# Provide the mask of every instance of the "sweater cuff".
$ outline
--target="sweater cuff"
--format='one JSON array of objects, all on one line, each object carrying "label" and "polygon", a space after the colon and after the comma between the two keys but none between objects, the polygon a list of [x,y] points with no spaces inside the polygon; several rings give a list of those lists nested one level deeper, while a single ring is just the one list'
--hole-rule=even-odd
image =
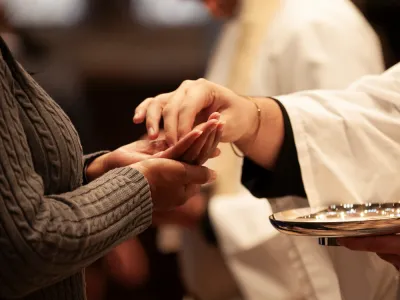
[{"label": "sweater cuff", "polygon": [[132,184],[132,191],[126,191],[126,193],[135,193],[136,191],[140,191],[140,197],[141,201],[140,205],[141,211],[140,218],[137,223],[135,227],[142,227],[146,228],[150,226],[152,222],[152,218],[153,206],[151,194],[150,186],[147,180],[142,173],[135,169],[131,167],[123,167],[121,168],[117,168],[108,172],[103,176],[110,178],[115,177],[122,176],[129,179]]},{"label": "sweater cuff", "polygon": [[85,185],[89,183],[89,182],[87,178],[86,173],[88,166],[97,158],[101,156],[110,152],[111,151],[99,151],[94,153],[88,154],[83,156],[83,170],[82,179],[83,177],[82,184]]}]

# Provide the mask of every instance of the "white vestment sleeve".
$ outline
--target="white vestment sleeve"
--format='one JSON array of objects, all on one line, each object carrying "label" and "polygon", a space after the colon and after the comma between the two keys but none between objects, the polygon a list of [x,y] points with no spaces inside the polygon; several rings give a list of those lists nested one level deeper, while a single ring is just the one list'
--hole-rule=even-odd
[{"label": "white vestment sleeve", "polygon": [[326,205],[336,203],[392,202],[399,201],[400,189],[400,63],[382,75],[365,77],[352,85],[345,91],[312,91],[299,93],[287,96],[278,97],[287,110],[292,126],[303,180],[308,198],[312,206]]}]

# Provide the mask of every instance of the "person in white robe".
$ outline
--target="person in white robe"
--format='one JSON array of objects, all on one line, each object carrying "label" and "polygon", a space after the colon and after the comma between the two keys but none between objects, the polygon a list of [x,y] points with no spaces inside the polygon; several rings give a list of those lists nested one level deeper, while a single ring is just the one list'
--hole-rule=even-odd
[{"label": "person in white robe", "polygon": [[[241,294],[226,282],[230,274],[225,270],[217,249],[205,245],[199,234],[185,234],[184,262],[186,266],[185,273],[191,289],[202,299],[231,299],[235,296],[252,299],[396,299],[397,287],[397,275],[394,269],[372,254],[359,255],[344,249],[332,249],[320,247],[314,239],[288,237],[277,233],[269,224],[268,215],[275,211],[304,205],[304,201],[294,197],[271,199],[272,207],[265,201],[256,200],[240,183],[241,159],[236,157],[228,145],[222,145],[223,155],[209,164],[220,172],[215,195],[211,201],[208,210],[222,252]],[[377,37],[367,22],[348,0],[307,0],[303,1],[291,0],[274,1],[249,0],[243,3],[239,16],[225,26],[217,52],[212,61],[207,78],[214,82],[227,86],[242,94],[259,95],[275,95],[310,89],[323,88],[336,89],[343,88],[362,75],[380,73],[383,69],[380,46]],[[366,268],[375,269],[374,275],[365,272]],[[318,201],[310,205],[325,204]],[[218,292],[218,280],[222,283]]]},{"label": "person in white robe", "polygon": [[[189,82],[173,93],[154,98],[142,104],[137,112],[136,118],[138,122],[146,117],[146,111],[149,103],[162,113],[165,106],[169,109],[178,109],[190,102],[190,110],[181,110],[176,116],[163,114],[164,122],[173,125],[165,134],[172,142],[177,139],[177,131],[184,133],[191,129],[196,115],[208,108],[207,113],[220,112],[226,123],[222,141],[234,143],[246,156],[245,168],[252,165],[268,172],[272,172],[272,176],[283,175],[280,182],[282,195],[288,194],[301,195],[303,190],[312,206],[328,205],[341,203],[345,198],[347,203],[374,203],[397,202],[400,195],[400,127],[400,63],[381,75],[364,77],[343,91],[308,91],[272,98],[254,98],[250,101],[226,88],[205,80]],[[341,247],[325,248],[335,267],[344,269],[354,276],[350,276],[340,283],[345,286],[353,286],[361,272],[354,271],[352,267],[361,269],[369,285],[359,286],[357,293],[346,299],[387,299],[398,284],[397,270],[391,265],[380,265],[374,252],[398,268],[400,255],[400,235],[367,238],[344,239],[339,242],[349,248],[366,252],[351,252]],[[290,178],[292,174],[284,169],[279,170],[279,159],[285,163],[299,166],[298,178]],[[268,185],[271,180],[257,174],[246,174],[266,187],[261,193],[268,193]],[[295,181],[303,187],[297,190],[285,185],[285,176],[291,179],[290,186],[296,186]],[[346,263],[341,262],[341,257],[352,254],[355,264],[350,260]],[[147,123],[156,124],[153,116],[147,115]],[[242,118],[244,113],[254,118]],[[304,247],[302,254],[307,253],[308,249]],[[260,116],[254,106],[261,110]],[[197,96],[188,98],[188,94]],[[252,190],[253,194],[261,191]],[[384,281],[386,288],[381,288]]]}]

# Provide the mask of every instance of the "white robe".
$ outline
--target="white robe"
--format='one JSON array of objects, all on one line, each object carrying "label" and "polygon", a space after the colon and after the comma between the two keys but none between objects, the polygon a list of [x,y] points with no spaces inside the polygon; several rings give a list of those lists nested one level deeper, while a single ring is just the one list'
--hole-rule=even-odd
[{"label": "white robe", "polygon": [[[324,205],[343,202],[354,203],[371,203],[398,202],[400,196],[400,63],[380,76],[366,76],[353,84],[346,91],[322,91],[304,92],[288,96],[278,97],[287,110],[293,129],[304,186],[311,205]],[[352,269],[353,261],[344,261],[348,253],[346,249],[332,248],[330,254],[336,268],[346,274],[349,281],[342,284],[350,286],[352,277],[363,275],[367,281],[360,291],[370,290],[368,298],[358,294],[359,299],[385,299],[384,292],[390,291],[398,282],[398,276],[392,267],[379,266],[373,254],[351,252],[357,263],[364,261],[370,264],[354,265],[359,271]],[[354,294],[351,299],[356,299]]]},{"label": "white robe", "polygon": [[[277,300],[307,299],[338,300],[375,300],[396,299],[397,287],[397,274],[394,268],[381,260],[373,254],[354,253],[342,248],[330,248],[319,246],[316,239],[286,236],[278,233],[271,227],[267,217],[273,212],[267,202],[256,199],[239,184],[241,159],[236,159],[233,164],[224,167],[224,172],[231,175],[226,184],[238,185],[236,195],[220,195],[210,201],[210,214],[226,263],[232,271],[244,298],[252,300],[270,299]],[[265,36],[265,41],[254,64],[251,85],[247,94],[264,96],[284,94],[310,89],[342,89],[363,75],[380,73],[383,68],[380,45],[374,32],[365,20],[348,0],[283,0],[283,4]],[[384,182],[378,189],[370,184],[371,175],[362,171],[346,173],[348,168],[354,168],[354,159],[363,160],[363,164],[371,163],[371,172],[381,164],[387,165],[390,170],[400,167],[393,163],[396,159],[390,156],[377,160],[375,164],[365,155],[354,157],[355,142],[347,140],[350,136],[344,120],[350,116],[357,117],[356,108],[351,103],[357,99],[351,99],[346,103],[348,110],[338,117],[334,103],[322,105],[317,99],[322,94],[313,92],[312,96],[305,96],[301,102],[295,97],[282,97],[293,123],[302,173],[311,205],[331,204],[337,201],[357,202],[387,200],[389,195],[397,195],[394,190],[400,189],[400,185],[394,185],[392,189],[383,188],[395,180],[384,176],[371,179]],[[204,269],[207,264],[211,267],[220,265],[201,256],[203,251],[213,256],[210,250],[197,240],[195,244],[186,243],[184,255],[190,256],[186,261],[186,273],[192,289],[200,293],[207,289],[207,276],[212,287],[218,286],[218,271]],[[231,58],[236,43],[238,23],[232,22],[225,27],[208,79],[224,85],[229,77]],[[361,134],[353,129],[360,143],[374,133],[380,137],[379,145],[369,144],[367,149],[383,149],[394,144],[375,129],[370,133]],[[376,106],[371,99],[366,99],[364,105],[372,115]],[[196,276],[196,264],[206,276],[205,281]],[[329,130],[323,130],[326,118],[330,118]],[[341,106],[341,98],[336,96],[336,105]],[[379,130],[384,130],[387,122],[383,121]],[[206,296],[201,299],[218,299],[218,297]],[[336,152],[338,145],[343,148],[343,152]],[[297,202],[293,197],[286,201]],[[314,135],[318,128],[318,140]],[[363,189],[363,194],[359,193],[358,187]],[[297,114],[305,115],[301,119]],[[190,241],[194,237],[186,236]],[[394,107],[384,102],[389,108]],[[339,169],[337,161],[341,161]]]}]

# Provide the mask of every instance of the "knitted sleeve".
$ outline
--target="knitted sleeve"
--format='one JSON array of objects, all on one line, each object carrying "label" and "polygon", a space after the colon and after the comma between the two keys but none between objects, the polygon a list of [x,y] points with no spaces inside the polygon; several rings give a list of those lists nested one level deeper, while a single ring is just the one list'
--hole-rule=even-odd
[{"label": "knitted sleeve", "polygon": [[83,172],[82,176],[83,180],[83,185],[84,185],[88,184],[89,180],[87,179],[86,172],[89,165],[97,158],[107,153],[109,153],[109,151],[99,151],[94,153],[88,154],[83,156]]},{"label": "knitted sleeve", "polygon": [[94,181],[71,192],[57,195],[45,195],[42,178],[35,172],[31,155],[24,130],[20,121],[15,99],[5,81],[0,79],[0,298],[19,298],[36,290],[52,284],[77,272],[105,254],[109,249],[126,239],[134,236],[147,228],[151,224],[152,204],[148,182],[137,170],[127,167],[113,170]]}]

